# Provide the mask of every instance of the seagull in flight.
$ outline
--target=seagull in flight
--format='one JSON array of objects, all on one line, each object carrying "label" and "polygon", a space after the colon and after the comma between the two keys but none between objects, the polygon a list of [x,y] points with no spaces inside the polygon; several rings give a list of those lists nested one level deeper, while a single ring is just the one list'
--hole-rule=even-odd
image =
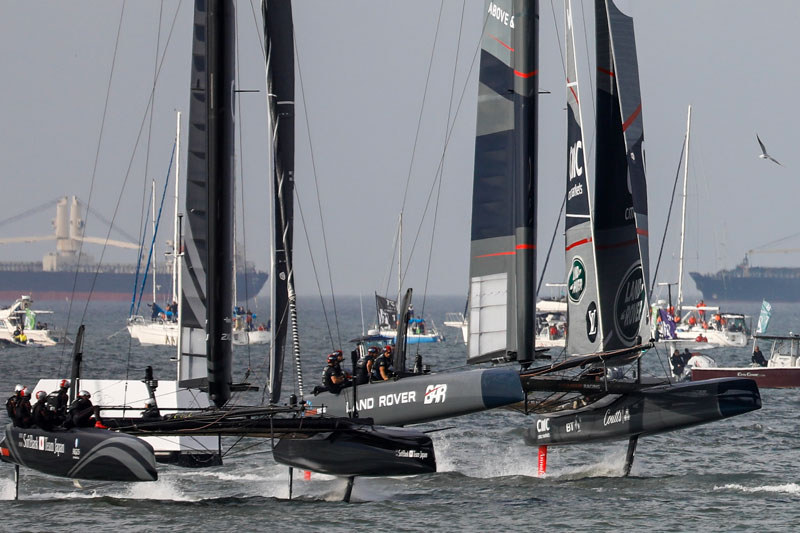
[{"label": "seagull in flight", "polygon": [[767,153],[764,143],[761,140],[757,134],[757,140],[760,146],[761,152],[762,152],[758,157],[762,159],[767,159],[781,166],[783,166],[782,164]]}]

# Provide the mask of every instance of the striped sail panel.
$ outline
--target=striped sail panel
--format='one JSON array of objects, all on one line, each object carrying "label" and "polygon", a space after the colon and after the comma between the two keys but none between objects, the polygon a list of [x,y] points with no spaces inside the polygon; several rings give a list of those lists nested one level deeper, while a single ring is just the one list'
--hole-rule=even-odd
[{"label": "striped sail panel", "polygon": [[[533,355],[535,284],[536,125],[538,44],[538,1],[498,0],[484,3],[486,20],[482,42],[480,65],[472,212],[470,272],[471,293],[468,362],[475,363],[496,358],[530,360]],[[494,280],[490,289],[492,305],[486,306],[480,300],[486,292],[486,279]],[[505,279],[505,286],[500,289],[495,274]]]},{"label": "striped sail panel", "polygon": [[[230,396],[232,353],[233,219],[234,137],[234,46],[235,10],[233,0],[196,0],[193,36],[186,207],[187,221],[183,278],[182,310],[181,375],[179,379],[182,386],[191,386],[203,382],[203,377],[198,360],[202,355],[206,356],[205,376],[207,380],[209,397],[219,406],[225,405]],[[201,336],[205,336],[205,351],[202,346]]]},{"label": "striped sail panel", "polygon": [[207,14],[204,3],[195,4],[193,32],[190,90],[188,146],[186,189],[186,208],[184,230],[184,253],[182,263],[181,311],[179,317],[181,332],[181,350],[178,381],[181,387],[207,386],[206,307],[206,278],[208,266],[208,222],[207,215],[208,193],[208,127]]},{"label": "striped sail panel", "polygon": [[568,318],[570,326],[567,331],[567,354],[583,354],[594,353],[602,343],[595,262],[594,257],[594,235],[592,223],[590,184],[585,156],[585,145],[578,84],[571,1],[566,1],[566,52],[567,74],[566,85],[567,107],[567,154],[565,242]]},{"label": "striped sail panel", "polygon": [[[645,283],[645,309],[647,309],[650,291],[649,264],[649,240],[647,194],[645,163],[643,118],[634,27],[633,19],[620,11],[615,5],[613,1],[609,0],[608,7],[609,23],[617,86],[620,102],[620,107],[628,164],[628,176],[632,197]],[[648,314],[643,312],[643,317],[647,318]]]},{"label": "striped sail panel", "polygon": [[289,319],[289,303],[288,284],[293,242],[294,162],[295,141],[294,136],[294,46],[292,8],[290,0],[267,0],[262,5],[267,64],[267,90],[269,94],[269,101],[272,174],[272,211],[273,215],[271,293],[271,311],[273,336],[270,348],[269,389],[271,403],[277,403],[280,397]]},{"label": "striped sail panel", "polygon": [[645,284],[631,190],[628,179],[628,162],[615,66],[612,50],[607,5],[609,0],[596,0],[595,5],[597,67],[597,94],[595,191],[593,219],[602,344],[600,348],[605,351],[636,345],[645,304]]}]

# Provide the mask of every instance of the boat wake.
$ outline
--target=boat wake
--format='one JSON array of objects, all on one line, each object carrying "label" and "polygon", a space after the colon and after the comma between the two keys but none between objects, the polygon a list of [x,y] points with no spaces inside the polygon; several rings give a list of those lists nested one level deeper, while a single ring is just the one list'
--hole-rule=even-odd
[{"label": "boat wake", "polygon": [[800,486],[796,483],[790,483],[778,485],[764,485],[749,487],[739,484],[727,484],[719,486],[714,486],[714,491],[731,491],[747,493],[759,493],[761,492],[800,495]]}]

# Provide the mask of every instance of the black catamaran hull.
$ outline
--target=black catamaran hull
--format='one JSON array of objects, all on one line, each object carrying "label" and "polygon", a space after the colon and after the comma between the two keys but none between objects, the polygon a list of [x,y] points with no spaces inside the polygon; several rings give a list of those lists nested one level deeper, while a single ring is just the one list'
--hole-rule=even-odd
[{"label": "black catamaran hull", "polygon": [[[396,380],[369,383],[357,386],[357,409],[360,416],[372,418],[378,425],[403,425],[427,422],[471,413],[517,403],[525,399],[518,372],[510,368],[491,368],[452,372],[415,375]],[[353,388],[346,388],[337,395],[325,392],[313,397],[306,397],[308,405],[329,416],[346,416],[353,411]]]},{"label": "black catamaran hull", "polygon": [[627,394],[611,394],[590,405],[558,414],[539,417],[534,425],[525,431],[525,442],[530,445],[553,445],[585,443],[649,435],[690,427],[734,416],[759,409],[761,402],[758,386],[753,380],[726,378],[706,381],[663,385],[646,388],[639,392]]},{"label": "black catamaran hull", "polygon": [[368,426],[351,428],[350,430],[316,434],[306,439],[282,438],[273,449],[273,456],[276,462],[289,466],[337,476],[386,476],[423,474],[436,472],[436,462],[431,438],[421,432]]},{"label": "black catamaran hull", "polygon": [[153,481],[157,479],[156,463],[153,448],[147,443],[138,438],[101,429],[86,428],[57,431],[46,431],[36,428],[21,428],[8,424],[5,429],[5,438],[0,444],[1,460],[16,464],[50,475],[75,479],[113,481]]}]

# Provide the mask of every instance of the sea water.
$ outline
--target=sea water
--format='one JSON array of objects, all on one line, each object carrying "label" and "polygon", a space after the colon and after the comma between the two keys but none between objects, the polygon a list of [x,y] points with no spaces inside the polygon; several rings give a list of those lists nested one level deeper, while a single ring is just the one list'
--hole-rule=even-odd
[{"label": "sea water", "polygon": [[[496,410],[420,426],[422,430],[448,428],[433,433],[439,471],[435,475],[357,479],[350,505],[341,502],[346,483],[343,479],[313,473],[308,481],[296,470],[293,484],[294,500],[288,501],[288,469],[273,462],[268,441],[223,439],[224,465],[205,469],[189,469],[160,465],[157,483],[78,482],[54,478],[21,468],[20,501],[14,502],[13,467],[0,462],[0,499],[4,500],[2,530],[59,530],[70,529],[186,531],[190,530],[337,531],[361,530],[400,531],[608,530],[705,531],[796,531],[800,526],[800,469],[798,463],[800,391],[768,389],[762,391],[762,410],[704,426],[640,439],[631,476],[622,477],[627,442],[549,448],[547,476],[537,478],[537,449],[524,445],[522,433],[532,420],[516,412]],[[124,326],[128,308],[122,303],[92,303],[86,312],[77,301],[70,310],[68,302],[36,302],[36,307],[54,309],[47,321],[65,327],[68,313],[71,337],[81,321],[87,325],[83,373],[84,377],[141,379],[148,364],[159,379],[174,379],[173,349],[165,347],[142,347],[130,341]],[[331,316],[332,302],[327,300],[327,322],[319,298],[301,298],[299,308],[305,391],[316,385],[328,352],[339,347],[349,351],[348,340],[362,333],[358,298],[339,298],[336,303],[338,317]],[[71,351],[60,347],[28,349],[0,346],[0,392],[10,395],[16,382],[33,386],[39,378],[67,376]],[[235,378],[241,379],[249,368],[249,382],[262,388],[236,400],[242,405],[261,402],[266,374],[267,347],[236,348]],[[436,370],[461,367],[466,356],[459,330],[447,329],[445,343],[419,345],[424,361]],[[775,304],[770,332],[800,331],[800,305]],[[446,312],[463,309],[463,297],[428,297],[423,312],[440,327]],[[751,347],[707,350],[721,364],[748,364]],[[662,375],[667,366],[667,353],[648,353],[643,366],[649,375]],[[760,303],[726,304],[725,309],[757,316]],[[291,361],[287,361],[286,391],[295,388]],[[257,302],[258,313],[265,315],[266,302]],[[422,312],[424,303],[417,297],[415,311]]]}]

